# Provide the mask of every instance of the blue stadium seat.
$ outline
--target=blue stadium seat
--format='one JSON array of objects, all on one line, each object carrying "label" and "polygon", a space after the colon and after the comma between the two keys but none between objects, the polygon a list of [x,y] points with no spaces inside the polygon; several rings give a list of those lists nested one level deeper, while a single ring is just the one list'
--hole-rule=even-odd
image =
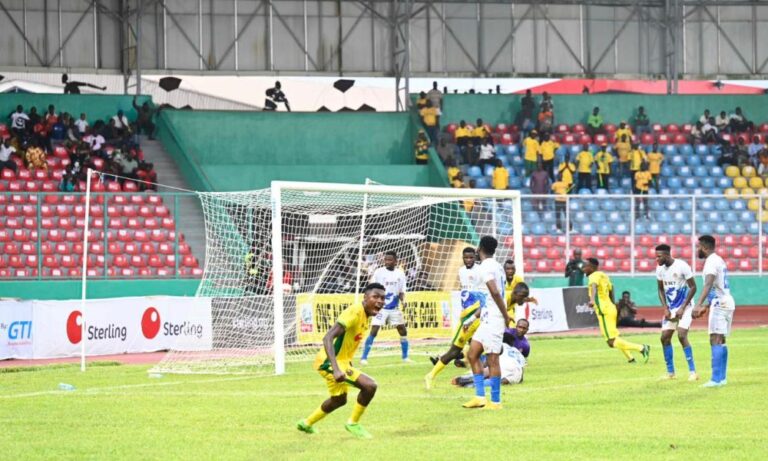
[{"label": "blue stadium seat", "polygon": [[631,232],[630,231],[629,225],[624,222],[620,222],[622,223],[617,223],[614,227],[614,233],[618,234],[619,235],[627,235]]},{"label": "blue stadium seat", "polygon": [[714,209],[714,200],[710,199],[704,199],[697,201],[697,208],[700,210],[706,211]]},{"label": "blue stadium seat", "polygon": [[661,211],[665,209],[666,207],[666,201],[658,200],[649,200],[649,208],[654,211]]},{"label": "blue stadium seat", "polygon": [[710,236],[713,232],[713,225],[709,222],[704,221],[706,222],[697,223],[696,230],[697,234],[710,234]]},{"label": "blue stadium seat", "polygon": [[556,221],[555,217],[555,213],[552,211],[545,211],[544,213],[543,211],[541,218],[542,222],[549,223],[553,223]]},{"label": "blue stadium seat", "polygon": [[611,189],[611,194],[617,195],[626,194],[627,192],[624,188],[620,187],[616,187]]},{"label": "blue stadium seat", "polygon": [[591,213],[590,220],[596,223],[605,222],[606,220],[606,215],[604,212],[600,211],[596,211],[596,212]]},{"label": "blue stadium seat", "polygon": [[718,187],[723,188],[723,189],[732,187],[733,182],[732,178],[726,177],[718,177],[716,183]]},{"label": "blue stadium seat", "polygon": [[571,155],[571,160],[574,160],[576,156],[580,153],[582,149],[581,145],[575,144],[569,147]]},{"label": "blue stadium seat", "polygon": [[524,166],[524,160],[522,156],[517,155],[512,157],[511,158],[511,162],[513,166],[521,168]]},{"label": "blue stadium seat", "polygon": [[731,201],[731,209],[734,210],[743,210],[747,209],[745,201],[741,199],[739,199]]},{"label": "blue stadium seat", "polygon": [[744,210],[738,213],[738,221],[743,223],[747,223],[755,221],[756,219],[755,213],[751,211],[747,210]]},{"label": "blue stadium seat", "polygon": [[707,145],[703,144],[699,144],[701,145],[697,145],[695,150],[697,155],[702,156],[706,155],[709,153],[709,149]]},{"label": "blue stadium seat", "polygon": [[685,158],[681,155],[674,155],[669,158],[669,164],[670,164],[675,167],[680,167],[685,165]]},{"label": "blue stadium seat", "polygon": [[486,189],[490,188],[490,183],[488,179],[484,177],[478,177],[474,180],[476,181],[475,188],[480,189]]},{"label": "blue stadium seat", "polygon": [[677,167],[677,172],[678,176],[686,177],[691,176],[692,173],[690,167],[686,166],[688,165],[685,165]]},{"label": "blue stadium seat", "polygon": [[688,189],[684,187],[679,187],[681,188],[674,189],[672,190],[672,194],[679,195],[685,195],[689,193],[689,191]]},{"label": "blue stadium seat", "polygon": [[690,188],[688,189],[694,188],[698,186],[698,182],[696,178],[692,177],[687,177],[685,178],[684,178],[682,183],[685,188]]},{"label": "blue stadium seat", "polygon": [[702,221],[716,222],[721,220],[721,212],[719,211],[711,211],[706,214],[704,219]]},{"label": "blue stadium seat", "polygon": [[677,189],[681,187],[682,187],[682,182],[680,178],[676,176],[673,176],[666,179],[666,186],[671,189]]},{"label": "blue stadium seat", "polygon": [[699,179],[699,183],[701,187],[709,189],[715,187],[716,183],[716,178],[710,177],[712,176],[706,176],[708,177],[703,177]]},{"label": "blue stadium seat", "polygon": [[592,222],[586,222],[584,223],[583,223],[579,226],[578,227],[582,233],[587,235],[591,235],[595,234],[595,228]]},{"label": "blue stadium seat", "polygon": [[728,224],[724,222],[718,222],[713,225],[714,232],[718,234],[725,234],[729,232],[729,224]]},{"label": "blue stadium seat", "polygon": [[498,224],[497,229],[498,227],[498,233],[501,235],[510,235],[512,234],[513,228],[512,224],[508,222],[503,221]]},{"label": "blue stadium seat", "polygon": [[659,191],[658,195],[670,195],[672,192],[670,188],[666,187],[661,187]]},{"label": "blue stadium seat", "polygon": [[483,176],[483,174],[481,168],[477,166],[473,166],[468,169],[468,175],[472,178],[479,178]]},{"label": "blue stadium seat", "polygon": [[627,198],[623,198],[618,201],[617,204],[618,209],[622,211],[629,211],[631,208],[632,204],[631,199]]},{"label": "blue stadium seat", "polygon": [[607,220],[612,223],[616,223],[625,222],[626,218],[625,214],[617,211],[612,211],[607,213]]},{"label": "blue stadium seat", "polygon": [[584,205],[581,200],[575,200],[573,199],[569,201],[569,207],[571,211],[577,211],[583,209]]},{"label": "blue stadium seat", "polygon": [[515,144],[511,144],[505,148],[508,155],[513,156],[520,156],[521,152],[519,146]]},{"label": "blue stadium seat", "polygon": [[468,173],[470,166],[466,164],[462,164],[458,166],[461,172],[464,177],[468,176]]},{"label": "blue stadium seat", "polygon": [[729,223],[733,223],[738,221],[738,213],[734,211],[730,210],[722,213],[721,220],[722,221]]},{"label": "blue stadium seat", "polygon": [[679,211],[675,211],[671,216],[672,220],[675,222],[686,222],[690,220],[690,214],[687,212]]},{"label": "blue stadium seat", "polygon": [[578,190],[578,195],[592,195],[592,191],[590,189],[586,188],[583,188]]},{"label": "blue stadium seat", "polygon": [[647,233],[645,223],[641,221],[639,221],[635,223],[635,233],[636,235],[640,234],[644,234]]},{"label": "blue stadium seat", "polygon": [[708,193],[712,195],[723,195],[723,189],[722,189],[718,187],[714,187],[710,189]]},{"label": "blue stadium seat", "polygon": [[678,150],[676,146],[673,144],[669,144],[665,146],[664,145],[663,152],[665,156],[672,156],[678,154]]},{"label": "blue stadium seat", "polygon": [[672,222],[673,215],[671,213],[665,212],[654,212],[656,213],[651,213],[651,217],[653,221],[658,222],[664,224],[671,222]]},{"label": "blue stadium seat", "polygon": [[546,231],[548,231],[547,227],[544,223],[538,222],[533,224],[532,229],[532,233],[535,235],[543,235],[549,233]]},{"label": "blue stadium seat", "polygon": [[723,177],[724,175],[723,169],[719,166],[715,165],[711,166],[710,165],[710,170],[709,175],[713,177]]},{"label": "blue stadium seat", "polygon": [[607,211],[614,211],[616,208],[616,203],[612,200],[605,199],[601,199],[598,203],[600,204],[602,210]]},{"label": "blue stadium seat", "polygon": [[713,155],[709,154],[705,156],[704,155],[703,161],[704,165],[711,167],[717,165],[717,158]]},{"label": "blue stadium seat", "polygon": [[682,155],[689,156],[693,155],[694,151],[691,145],[687,144],[679,144],[678,146],[678,150]]},{"label": "blue stadium seat", "polygon": [[671,222],[666,224],[665,224],[664,228],[665,228],[664,232],[662,232],[662,233],[670,235],[671,234],[678,234],[679,232],[679,224],[676,222]]},{"label": "blue stadium seat", "polygon": [[484,171],[483,171],[485,176],[492,176],[493,174],[494,166],[487,164],[484,167]]},{"label": "blue stadium seat", "polygon": [[716,144],[712,144],[709,148],[709,153],[711,154],[719,157],[722,153],[722,148],[720,145]]},{"label": "blue stadium seat", "polygon": [[531,234],[531,224],[525,222],[524,221],[523,226],[522,230],[524,236],[525,235]]},{"label": "blue stadium seat", "polygon": [[690,199],[679,199],[678,202],[680,211],[681,210],[688,211],[692,210],[692,200]]},{"label": "blue stadium seat", "polygon": [[684,223],[679,223],[678,225],[677,234],[681,234],[690,235],[692,232],[692,226],[691,222],[686,222]]},{"label": "blue stadium seat", "polygon": [[705,177],[710,176],[709,172],[710,173],[708,168],[704,166],[700,165],[693,168],[693,172],[694,176],[699,177]]},{"label": "blue stadium seat", "polygon": [[653,235],[658,235],[664,233],[664,228],[660,223],[656,222],[652,222],[648,225],[647,232]]},{"label": "blue stadium seat", "polygon": [[512,167],[511,167],[507,164],[505,166],[509,174],[510,178],[512,177],[516,177],[517,175],[517,171]]},{"label": "blue stadium seat", "polygon": [[613,226],[610,224],[606,222],[600,222],[598,226],[598,233],[602,235],[608,235],[613,233]]},{"label": "blue stadium seat", "polygon": [[700,157],[693,155],[689,156],[685,156],[687,165],[693,167],[700,166],[702,163]]},{"label": "blue stadium seat", "polygon": [[588,200],[587,200],[584,206],[584,209],[592,212],[596,211],[600,209],[600,201],[592,199]]},{"label": "blue stadium seat", "polygon": [[670,166],[666,165],[662,166],[661,171],[660,173],[662,177],[669,177],[674,175],[675,173],[674,168]]},{"label": "blue stadium seat", "polygon": [[533,204],[530,200],[521,200],[521,210],[525,212],[526,211],[530,211],[534,209]]},{"label": "blue stadium seat", "polygon": [[758,222],[749,222],[747,228],[747,232],[751,234],[758,234],[760,226]]},{"label": "blue stadium seat", "polygon": [[707,218],[709,211],[700,211],[702,210],[694,212],[695,218],[697,222],[705,221]]},{"label": "blue stadium seat", "polygon": [[630,178],[625,177],[621,179],[620,183],[621,187],[627,189],[631,189],[633,186],[633,180]]},{"label": "blue stadium seat", "polygon": [[697,196],[705,195],[707,192],[704,188],[700,187],[699,187],[692,189],[690,193]]},{"label": "blue stadium seat", "polygon": [[590,214],[586,212],[582,211],[578,211],[570,213],[570,218],[575,222],[581,223],[590,221]]},{"label": "blue stadium seat", "polygon": [[608,190],[607,190],[603,188],[597,188],[595,191],[595,195],[601,196],[605,196],[609,194]]},{"label": "blue stadium seat", "polygon": [[503,165],[506,169],[507,168],[510,166],[509,159],[506,155],[501,154],[496,156],[496,158],[502,162],[502,167]]},{"label": "blue stadium seat", "polygon": [[509,183],[509,187],[512,189],[519,189],[523,186],[522,185],[523,182],[521,178],[516,176],[510,176]]}]

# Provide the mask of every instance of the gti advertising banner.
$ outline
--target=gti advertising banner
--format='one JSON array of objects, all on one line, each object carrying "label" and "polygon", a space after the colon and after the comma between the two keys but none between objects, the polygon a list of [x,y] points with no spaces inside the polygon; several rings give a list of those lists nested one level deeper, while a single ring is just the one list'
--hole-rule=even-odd
[{"label": "gti advertising banner", "polygon": [[[81,309],[80,301],[34,301],[32,312],[34,342],[33,347],[34,358],[48,358],[74,356],[80,355],[81,345],[85,341],[86,355],[100,355],[157,351],[173,348],[179,350],[208,350],[212,349],[211,298],[155,297],[133,297],[91,300]],[[86,322],[84,336],[81,327],[84,320]]]},{"label": "gti advertising banner", "polygon": [[18,302],[14,301],[0,301],[0,359],[19,358],[25,359],[32,358],[33,350],[32,344],[33,338],[33,310],[31,301]]}]

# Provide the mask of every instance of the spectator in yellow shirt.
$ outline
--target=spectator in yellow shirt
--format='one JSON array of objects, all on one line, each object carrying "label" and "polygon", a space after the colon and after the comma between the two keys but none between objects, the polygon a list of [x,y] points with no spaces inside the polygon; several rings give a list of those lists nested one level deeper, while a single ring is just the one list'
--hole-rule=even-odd
[{"label": "spectator in yellow shirt", "polygon": [[427,98],[426,93],[422,91],[422,92],[419,93],[419,97],[416,101],[416,106],[419,111],[425,107],[426,107]]},{"label": "spectator in yellow shirt", "polygon": [[540,146],[538,138],[538,134],[536,130],[532,130],[523,142],[524,150],[525,172],[527,178],[536,168],[539,155]]},{"label": "spectator in yellow shirt", "polygon": [[554,181],[554,164],[555,152],[561,146],[555,141],[550,139],[551,137],[549,133],[544,133],[542,136],[542,140],[540,144],[539,150],[543,164],[544,170],[548,172],[550,180]]},{"label": "spectator in yellow shirt", "polygon": [[508,189],[509,185],[509,173],[507,169],[503,167],[501,160],[497,159],[495,161],[495,167],[493,171],[492,178],[492,185],[494,189],[499,190],[504,190]]},{"label": "spectator in yellow shirt", "polygon": [[[467,213],[471,212],[473,209],[475,204],[474,199],[473,199],[468,198],[463,200],[463,205]],[[476,182],[473,178],[469,182],[469,184],[464,186],[464,188],[468,188],[473,189],[476,187]]]},{"label": "spectator in yellow shirt", "polygon": [[633,144],[631,153],[630,154],[630,169],[633,178],[635,173],[641,170],[642,164],[648,160],[646,153],[638,144]]},{"label": "spectator in yellow shirt", "polygon": [[614,146],[618,156],[619,164],[617,171],[619,177],[623,177],[629,175],[629,167],[631,148],[630,138],[626,135],[623,135],[617,138],[618,140]]},{"label": "spectator in yellow shirt", "polygon": [[461,154],[465,162],[469,163],[469,159],[467,153],[467,145],[470,141],[471,135],[471,131],[464,120],[461,120],[459,126],[454,133],[456,145],[458,146]]},{"label": "spectator in yellow shirt", "polygon": [[465,186],[463,179],[463,175],[459,170],[451,180],[451,186],[454,188],[464,188]]},{"label": "spectator in yellow shirt", "polygon": [[456,166],[456,162],[454,158],[449,158],[446,162],[446,170],[449,181],[451,184],[456,176],[461,173],[460,169]]},{"label": "spectator in yellow shirt", "polygon": [[636,210],[640,210],[642,208],[645,218],[649,220],[648,198],[649,188],[649,184],[651,180],[651,174],[648,170],[648,163],[644,161],[641,164],[641,168],[634,175],[636,194],[640,196],[636,201]]},{"label": "spectator in yellow shirt", "polygon": [[573,184],[573,174],[576,170],[576,166],[570,160],[570,153],[568,152],[565,157],[563,162],[561,162],[558,168],[558,173],[559,181],[563,182],[569,187],[569,191]]},{"label": "spectator in yellow shirt", "polygon": [[430,142],[437,144],[439,132],[439,121],[441,113],[439,108],[433,107],[431,101],[427,100],[426,102],[426,106],[420,110],[420,114],[425,128],[426,128]]},{"label": "spectator in yellow shirt", "polygon": [[591,184],[592,166],[594,162],[594,158],[589,145],[585,143],[582,147],[582,151],[577,155],[576,160],[578,167],[578,183],[577,190],[586,189],[584,188],[591,190]]},{"label": "spectator in yellow shirt", "polygon": [[559,232],[564,232],[563,222],[566,216],[567,199],[567,195],[570,189],[570,185],[562,181],[562,175],[558,175],[558,180],[552,184],[551,188],[555,195],[555,209],[556,227]]},{"label": "spectator in yellow shirt", "polygon": [[419,129],[418,135],[414,145],[414,151],[416,164],[427,164],[429,156],[428,151],[430,144],[429,140],[426,137],[425,133],[423,129]]},{"label": "spectator in yellow shirt", "polygon": [[628,143],[632,141],[632,131],[625,121],[621,121],[619,127],[616,132],[616,140],[620,140],[626,135]]},{"label": "spectator in yellow shirt", "polygon": [[597,165],[598,183],[598,187],[609,190],[609,179],[611,172],[611,165],[614,161],[614,157],[607,149],[607,145],[603,145],[599,151],[595,155],[595,161]]},{"label": "spectator in yellow shirt", "polygon": [[649,172],[651,175],[653,184],[657,192],[659,191],[660,187],[660,171],[662,164],[664,160],[664,155],[660,151],[657,143],[654,143],[651,152],[647,154],[648,163],[649,165]]},{"label": "spectator in yellow shirt", "polygon": [[477,119],[476,127],[472,131],[472,141],[475,146],[480,146],[487,137],[490,137],[490,133],[484,124],[482,119]]}]

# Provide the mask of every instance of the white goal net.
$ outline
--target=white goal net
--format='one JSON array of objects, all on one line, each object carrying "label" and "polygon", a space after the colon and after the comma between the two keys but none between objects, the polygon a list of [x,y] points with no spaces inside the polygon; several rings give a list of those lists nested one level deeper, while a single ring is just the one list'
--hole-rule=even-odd
[{"label": "white goal net", "polygon": [[[520,197],[518,191],[509,191],[286,182],[273,182],[271,189],[232,193],[200,193],[205,217],[207,245],[206,264],[198,296],[212,297],[213,349],[208,351],[171,350],[152,371],[186,373],[284,373],[288,363],[310,360],[321,346],[322,338],[342,310],[358,300],[374,269],[383,264],[384,252],[395,251],[408,280],[404,311],[410,338],[450,337],[462,249],[477,245],[483,234],[498,237],[497,260],[515,259],[518,273],[523,272]],[[380,342],[396,338],[394,330],[385,328],[379,333]]]}]

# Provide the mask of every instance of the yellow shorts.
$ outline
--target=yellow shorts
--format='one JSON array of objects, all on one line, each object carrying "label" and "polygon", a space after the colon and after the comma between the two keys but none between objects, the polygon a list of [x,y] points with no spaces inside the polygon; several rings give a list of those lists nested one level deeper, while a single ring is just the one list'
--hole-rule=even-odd
[{"label": "yellow shorts", "polygon": [[458,348],[463,349],[466,344],[470,341],[475,332],[478,328],[480,324],[480,320],[476,319],[470,326],[467,331],[464,331],[462,323],[458,325],[454,334],[452,344]]},{"label": "yellow shorts", "polygon": [[346,394],[348,391],[348,385],[355,383],[362,373],[361,371],[351,366],[351,364],[346,364],[346,368],[341,363],[340,365],[346,375],[345,381],[341,382],[337,382],[334,378],[333,373],[322,369],[318,370],[319,374],[324,378],[330,395],[335,396]]},{"label": "yellow shorts", "polygon": [[619,336],[619,332],[617,328],[617,312],[615,308],[611,309],[610,308],[602,309],[598,309],[596,306],[595,312],[597,316],[599,326],[602,334],[606,340],[613,339]]}]

